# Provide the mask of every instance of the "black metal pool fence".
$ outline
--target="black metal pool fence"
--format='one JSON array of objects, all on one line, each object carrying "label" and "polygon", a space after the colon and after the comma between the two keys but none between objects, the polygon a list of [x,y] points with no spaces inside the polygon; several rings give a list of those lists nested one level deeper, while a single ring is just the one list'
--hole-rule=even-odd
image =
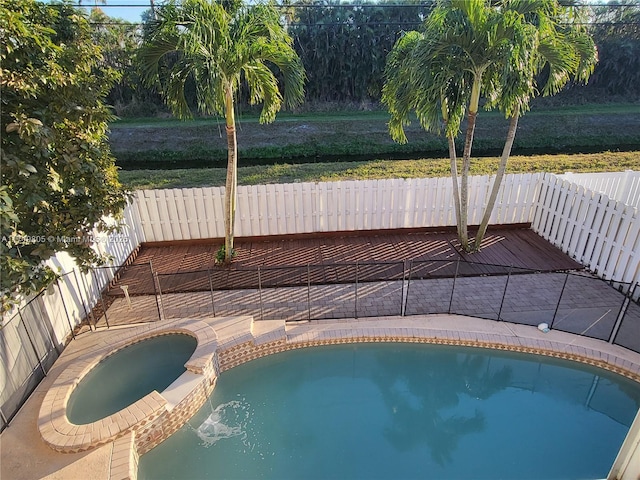
[{"label": "black metal pool fence", "polygon": [[289,322],[334,319],[433,314],[455,314],[535,326],[546,323],[548,328],[591,337],[617,344],[640,353],[640,304],[637,299],[639,284],[605,281],[585,272],[542,272],[508,266],[478,263],[459,260],[413,260],[393,262],[343,263],[281,267],[225,268],[166,274],[154,272],[155,286],[164,318],[237,315],[252,315],[256,320],[283,319]]}]

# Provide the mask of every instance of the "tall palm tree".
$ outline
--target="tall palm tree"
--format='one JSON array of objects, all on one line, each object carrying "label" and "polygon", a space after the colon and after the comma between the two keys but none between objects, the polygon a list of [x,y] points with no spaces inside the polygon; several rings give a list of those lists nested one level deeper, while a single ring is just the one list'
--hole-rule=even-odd
[{"label": "tall palm tree", "polygon": [[[440,0],[423,25],[421,41],[414,41],[412,50],[404,54],[407,62],[405,73],[399,74],[391,67],[387,69],[387,81],[383,90],[383,102],[387,105],[392,116],[390,123],[390,132],[393,138],[399,141],[406,141],[401,128],[409,122],[409,112],[414,111],[425,130],[440,131],[443,121],[450,148],[451,168],[455,199],[458,233],[462,249],[469,251],[468,228],[468,177],[475,126],[481,94],[496,86],[485,79],[494,77],[497,66],[507,61],[510,39],[502,15],[486,0]],[[458,172],[454,141],[466,112],[467,124],[460,176]],[[399,41],[394,47],[406,50],[406,46]],[[404,92],[405,96],[397,96],[397,92]]]},{"label": "tall palm tree", "polygon": [[[489,220],[514,139],[518,118],[528,107],[529,100],[536,93],[535,76],[546,66],[549,70],[548,78],[543,86],[543,92],[556,93],[572,74],[584,79],[593,67],[594,44],[583,33],[572,30],[562,36],[558,28],[551,28],[549,19],[557,19],[562,10],[555,0],[505,0],[498,2],[487,0],[440,0],[418,34],[408,34],[397,42],[388,58],[383,99],[391,114],[390,133],[396,141],[407,142],[402,128],[409,123],[409,115],[413,110],[424,129],[434,131],[445,130],[449,143],[458,232],[462,250],[469,252],[479,248]],[[468,177],[475,126],[482,95],[487,99],[486,108],[500,108],[511,121],[499,171],[475,243],[470,245],[468,235]],[[454,141],[465,115],[467,122],[460,176],[458,172]],[[565,39],[575,41],[576,51],[564,44]]]},{"label": "tall palm tree", "polygon": [[[235,114],[235,97],[243,81],[247,85],[251,104],[262,103],[260,123],[272,122],[282,106],[294,107],[303,101],[305,73],[301,61],[292,46],[292,40],[280,23],[280,15],[272,3],[243,6],[240,1],[190,0],[172,0],[159,11],[160,20],[143,46],[140,55],[146,78],[149,83],[159,83],[163,97],[174,114],[180,118],[190,118],[192,114],[185,96],[185,85],[190,78],[195,82],[197,108],[201,113],[221,115],[225,117],[228,152],[228,161],[225,194],[225,261],[231,261],[233,249],[237,182],[237,163],[238,159]],[[283,84],[283,93],[279,87],[279,77]]]},{"label": "tall palm tree", "polygon": [[[513,27],[514,46],[520,45],[525,48],[517,48],[514,56],[518,61],[510,62],[502,72],[502,76],[497,81],[499,88],[493,99],[489,99],[489,106],[497,105],[510,120],[509,128],[492,188],[475,240],[474,250],[479,250],[491,216],[507,166],[517,128],[519,117],[528,110],[530,101],[536,94],[555,95],[572,79],[578,82],[587,82],[598,59],[597,51],[593,40],[581,22],[570,22],[574,16],[571,7],[561,7],[556,0],[506,0],[502,6],[505,15],[512,15],[523,27],[519,29]],[[543,79],[538,83],[537,78]]]}]

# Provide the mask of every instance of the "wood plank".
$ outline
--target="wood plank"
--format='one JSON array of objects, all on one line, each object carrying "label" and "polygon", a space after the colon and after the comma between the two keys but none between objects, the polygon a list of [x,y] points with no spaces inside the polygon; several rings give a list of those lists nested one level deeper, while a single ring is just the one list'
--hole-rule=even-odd
[{"label": "wood plank", "polygon": [[266,284],[306,284],[307,276],[306,265],[311,264],[311,283],[349,283],[355,281],[355,263],[363,264],[358,273],[367,281],[400,278],[403,260],[414,260],[413,275],[424,278],[430,276],[450,277],[454,275],[458,258],[464,261],[458,265],[460,275],[488,275],[505,274],[509,266],[542,271],[560,271],[582,269],[582,265],[570,258],[530,229],[489,229],[479,252],[472,254],[461,254],[455,232],[435,232],[423,233],[394,231],[385,236],[379,232],[375,235],[313,237],[254,241],[240,241],[236,243],[237,256],[232,264],[223,269],[213,266],[218,245],[212,242],[186,245],[143,246],[132,267],[125,270],[112,290],[114,295],[122,294],[118,284],[128,284],[137,293],[153,294],[153,279],[146,265],[150,260],[161,275],[161,283],[171,291],[196,291],[208,289],[208,280],[200,271],[212,270],[215,289],[257,288],[257,266],[262,267]]}]

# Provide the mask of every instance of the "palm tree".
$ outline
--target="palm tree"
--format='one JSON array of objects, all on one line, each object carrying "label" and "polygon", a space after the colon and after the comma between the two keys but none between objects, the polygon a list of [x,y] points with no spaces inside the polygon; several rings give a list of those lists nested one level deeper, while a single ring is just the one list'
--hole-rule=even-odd
[{"label": "palm tree", "polygon": [[[441,121],[446,125],[445,129],[449,142],[458,231],[462,249],[469,251],[468,230],[468,177],[476,119],[482,92],[496,86],[484,79],[494,77],[497,65],[507,61],[510,39],[502,15],[485,0],[441,0],[423,24],[422,41],[416,41],[413,50],[405,55],[408,62],[407,71],[400,76],[391,67],[387,69],[387,82],[383,90],[383,101],[389,108],[391,114],[390,131],[393,138],[400,141],[406,141],[406,137],[398,131],[409,122],[409,113],[413,110],[424,128],[433,131],[441,131]],[[459,180],[453,140],[459,130],[466,111],[467,123],[461,170]],[[395,97],[397,90],[413,92],[403,97]],[[404,48],[399,41],[394,48]],[[459,183],[459,193],[456,192]]]},{"label": "palm tree", "polygon": [[[141,49],[140,57],[148,83],[159,83],[163,97],[174,114],[180,118],[191,118],[192,114],[185,96],[185,85],[190,78],[195,82],[197,108],[201,113],[221,115],[225,117],[228,152],[228,161],[225,194],[225,236],[224,255],[225,261],[231,261],[233,249],[238,160],[235,117],[235,97],[243,81],[248,86],[250,104],[262,103],[260,123],[271,123],[282,106],[292,107],[301,103],[304,96],[304,68],[292,46],[292,40],[280,23],[280,16],[273,4],[259,4],[243,7],[239,1],[191,0],[172,0],[159,11],[160,20]],[[283,84],[283,94],[279,88],[279,77]]]},{"label": "palm tree", "polygon": [[[548,20],[561,11],[556,0],[508,0],[498,3],[487,0],[441,0],[426,21],[421,32],[408,34],[397,42],[388,58],[383,99],[391,114],[390,133],[396,141],[407,142],[402,128],[409,123],[409,115],[413,110],[424,129],[433,131],[445,130],[449,143],[458,232],[462,249],[468,252],[478,249],[489,220],[514,139],[519,115],[527,109],[529,101],[535,92],[535,75],[546,65],[550,68],[548,78],[543,87],[543,92],[554,93],[568,80],[571,72],[584,79],[593,65],[588,54],[596,52],[588,38],[573,31],[563,38],[574,41],[583,55],[566,56],[569,48],[561,42],[559,31],[550,28]],[[468,176],[476,119],[482,94],[487,99],[486,108],[500,107],[511,120],[501,164],[479,232],[473,246],[468,243]],[[454,141],[466,114],[467,122],[460,178],[458,172]]]},{"label": "palm tree", "polygon": [[[518,61],[510,62],[502,73],[504,75],[498,81],[500,88],[493,102],[511,119],[499,165],[489,198],[475,240],[474,250],[479,250],[493,210],[515,138],[519,117],[528,110],[530,100],[540,91],[544,96],[557,94],[571,79],[578,82],[586,82],[593,71],[598,58],[596,48],[592,38],[581,23],[572,23],[572,7],[561,7],[556,0],[508,0],[503,6],[505,15],[513,15],[524,24],[522,29],[513,29],[514,45],[521,45],[526,48],[517,49]],[[541,82],[535,81],[539,77],[543,78]]]}]

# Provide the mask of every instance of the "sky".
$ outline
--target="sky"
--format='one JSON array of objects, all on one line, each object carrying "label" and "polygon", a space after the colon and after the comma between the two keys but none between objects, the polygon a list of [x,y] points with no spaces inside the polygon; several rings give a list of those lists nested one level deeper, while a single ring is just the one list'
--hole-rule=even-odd
[{"label": "sky", "polygon": [[[95,3],[87,0],[82,2],[83,6],[90,7],[94,6],[97,3],[97,6],[102,9],[105,14],[111,17],[118,18],[132,22],[140,22],[142,13],[150,8],[150,3],[146,0],[106,0],[103,4],[103,1],[99,0]],[[73,2],[77,4],[77,0]]]}]

